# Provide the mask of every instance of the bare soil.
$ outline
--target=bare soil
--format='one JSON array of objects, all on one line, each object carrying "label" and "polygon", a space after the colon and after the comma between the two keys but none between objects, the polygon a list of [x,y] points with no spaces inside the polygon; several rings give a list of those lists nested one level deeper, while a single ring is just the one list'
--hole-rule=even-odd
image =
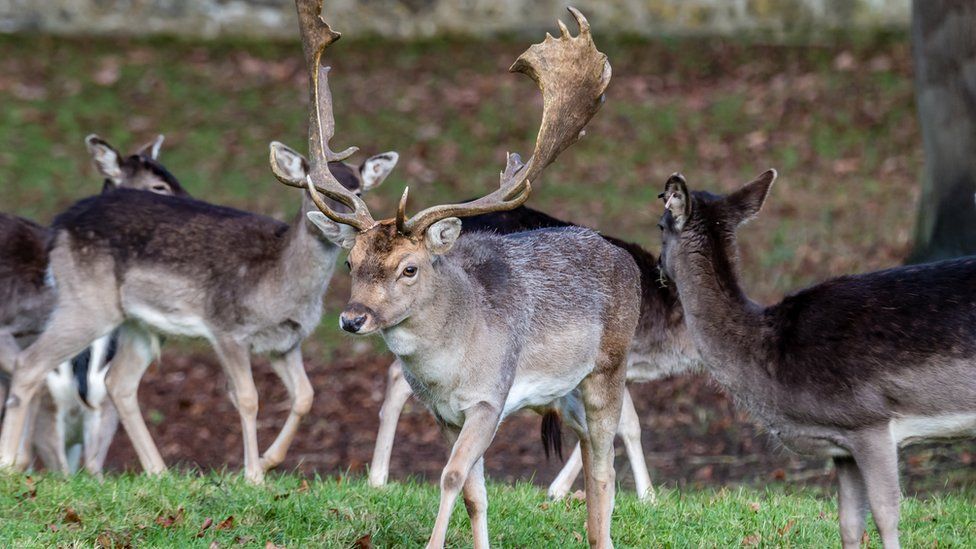
[{"label": "bare soil", "polygon": [[[705,375],[689,375],[630,387],[644,428],[643,443],[656,485],[693,486],[736,483],[757,484],[784,480],[823,485],[833,482],[827,460],[804,460],[771,443]],[[240,468],[243,454],[238,416],[227,396],[225,378],[212,354],[196,352],[170,352],[145,375],[139,397],[149,426],[166,462],[172,465],[201,469]],[[390,357],[369,351],[354,357],[342,350],[327,360],[308,352],[307,368],[316,394],[312,412],[304,422],[282,469],[312,474],[364,474],[370,461]],[[523,479],[546,485],[562,466],[558,458],[544,459],[539,433],[539,417],[525,412],[505,421],[486,457],[487,475],[508,481]],[[411,476],[436,480],[449,451],[430,415],[420,402],[411,400],[403,412],[391,463],[391,481]],[[903,453],[903,480],[909,493],[962,486],[976,481],[976,442],[915,447]],[[288,414],[287,392],[264,361],[255,364],[255,380],[263,401],[259,421],[259,439],[262,449],[272,441]],[[138,461],[126,435],[119,433],[113,445],[107,467],[112,470],[139,470]],[[630,468],[620,446],[617,460],[618,478],[627,486],[631,485]],[[576,439],[564,427],[564,452],[567,458]]]}]

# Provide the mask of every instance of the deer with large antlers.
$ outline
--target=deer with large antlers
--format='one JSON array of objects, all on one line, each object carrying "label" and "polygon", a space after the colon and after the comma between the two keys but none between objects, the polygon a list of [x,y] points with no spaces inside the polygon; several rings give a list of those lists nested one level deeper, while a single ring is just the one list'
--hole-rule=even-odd
[{"label": "deer with large antlers", "polygon": [[[120,189],[80,201],[54,220],[48,271],[58,291],[52,314],[35,342],[17,355],[0,442],[0,466],[14,466],[29,404],[48,372],[101,337],[118,329],[118,347],[104,383],[146,472],[164,472],[165,464],[151,437],[138,406],[137,388],[147,366],[158,352],[161,334],[200,337],[210,341],[230,382],[230,395],[240,414],[243,432],[245,476],[252,482],[262,482],[265,470],[281,463],[311,402],[312,389],[303,367],[300,345],[319,323],[323,298],[339,251],[304,214],[317,208],[307,195],[291,226],[269,218],[184,197],[154,195],[140,191]],[[273,370],[285,384],[291,399],[291,411],[279,434],[262,457],[258,455],[256,427],[257,395],[251,372],[250,353],[270,354]],[[354,195],[379,185],[398,160],[395,152],[370,157],[360,168],[337,162],[330,166],[346,189]],[[307,176],[308,162],[292,150],[279,146],[276,170],[298,179]]]},{"label": "deer with large antlers", "polygon": [[[503,235],[485,233],[463,234],[461,217],[513,209],[526,201],[532,185],[559,153],[577,140],[584,126],[599,109],[610,78],[610,64],[594,45],[586,19],[576,9],[569,9],[580,26],[579,36],[572,36],[561,22],[562,35],[532,46],[511,67],[531,77],[542,90],[545,106],[533,156],[524,165],[517,154],[509,154],[498,190],[468,203],[434,206],[407,217],[405,191],[394,218],[376,221],[362,200],[339,185],[327,168],[327,162],[343,155],[332,152],[328,144],[335,131],[326,68],[321,64],[322,52],[337,36],[320,17],[321,2],[298,2],[303,41],[313,84],[309,136],[312,167],[308,178],[298,179],[278,174],[280,180],[293,186],[305,186],[320,210],[308,215],[333,242],[350,250],[348,262],[352,277],[351,298],[339,317],[343,330],[360,335],[379,333],[400,362],[410,386],[433,413],[453,446],[441,478],[441,501],[428,547],[443,547],[455,500],[462,491],[477,547],[488,547],[487,505],[482,458],[503,418],[523,408],[561,416],[580,436],[586,473],[589,541],[595,546],[610,547],[610,517],[613,504],[613,439],[620,413],[628,349],[638,321],[640,273],[629,255],[590,230],[579,228],[553,229]],[[351,212],[338,211],[326,198],[345,205]]]},{"label": "deer with large antlers", "polygon": [[[628,359],[627,376],[628,384],[653,381],[699,367],[698,355],[687,333],[680,304],[673,284],[662,283],[656,256],[640,246],[603,234],[604,239],[628,252],[633,258],[641,272],[641,312],[637,331],[633,339]],[[380,423],[369,472],[369,483],[378,488],[386,484],[398,419],[408,399],[413,393],[403,373],[402,364],[397,360],[390,365],[387,375],[387,385],[380,413]],[[655,493],[643,452],[640,419],[628,389],[624,394],[623,406],[617,433],[623,442],[633,475],[635,487],[639,500],[651,502],[655,500]],[[568,227],[573,225],[523,205],[511,211],[495,212],[465,218],[463,226],[466,233],[486,231],[507,234],[546,228]],[[578,444],[548,489],[549,496],[557,500],[567,496],[582,470],[582,459]]]},{"label": "deer with large antlers", "polygon": [[898,447],[920,441],[976,436],[976,259],[966,258],[835,278],[795,293],[768,307],[748,299],[738,280],[737,228],[758,214],[777,175],[772,169],[729,195],[690,192],[681,174],[671,175],[661,196],[666,205],[660,224],[663,240],[661,266],[677,287],[690,332],[709,372],[785,446],[800,453],[832,458],[837,472],[840,533],[845,548],[861,547],[866,511],[870,508],[885,549],[897,548],[899,513]]}]

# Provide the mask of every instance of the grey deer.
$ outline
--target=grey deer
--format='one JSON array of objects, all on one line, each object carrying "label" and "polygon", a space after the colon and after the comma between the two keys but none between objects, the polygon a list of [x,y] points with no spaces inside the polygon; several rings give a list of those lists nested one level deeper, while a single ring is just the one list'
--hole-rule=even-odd
[{"label": "grey deer", "polygon": [[[244,442],[244,467],[247,480],[262,483],[265,471],[283,461],[302,417],[310,410],[313,392],[302,363],[300,344],[319,323],[324,295],[339,251],[304,215],[316,207],[307,197],[291,226],[269,218],[184,197],[154,196],[143,192],[122,189],[80,201],[55,219],[49,271],[57,287],[57,300],[51,317],[37,341],[18,355],[0,441],[0,466],[15,465],[17,443],[24,427],[26,408],[48,372],[99,338],[118,330],[118,348],[104,383],[145,471],[151,474],[164,472],[166,466],[148,431],[137,402],[137,388],[147,366],[158,352],[160,334],[201,337],[210,341],[228,378],[231,398],[240,413]],[[269,353],[273,370],[283,380],[291,398],[291,411],[279,434],[263,456],[259,457],[256,431],[257,397],[250,366],[250,353]],[[349,192],[358,193],[379,185],[398,160],[395,152],[372,157],[359,169],[339,162],[332,166]],[[282,148],[276,168],[298,178],[305,176],[308,164],[298,153]]]},{"label": "grey deer", "polygon": [[[680,304],[673,284],[662,283],[656,256],[636,244],[603,235],[611,243],[629,252],[641,271],[641,318],[628,356],[627,383],[648,382],[696,368],[699,363],[696,351],[687,333]],[[407,400],[413,393],[404,375],[399,361],[394,361],[388,370],[386,391],[380,414],[380,423],[368,480],[373,487],[386,485],[397,422]],[[483,214],[463,219],[464,232],[489,231],[505,234],[543,228],[566,227],[572,225],[524,205],[510,211]],[[617,435],[623,440],[634,477],[636,491],[640,500],[652,502],[656,498],[644,457],[639,418],[628,389],[625,394]],[[575,449],[557,477],[550,484],[548,491],[550,497],[557,499],[567,496],[583,467],[578,443]]]},{"label": "grey deer", "polygon": [[[111,345],[107,336],[96,341],[92,348],[60,365],[46,376],[46,388],[31,410],[36,428],[29,430],[21,440],[19,463],[27,467],[35,453],[47,469],[66,473],[76,471],[82,464],[90,473],[98,474],[101,470],[118,422],[114,407],[107,401],[103,382]],[[26,219],[0,213],[0,377],[6,377],[12,372],[16,355],[40,334],[54,306],[55,291],[45,278],[48,265],[47,245],[53,234],[51,230]],[[85,144],[99,173],[105,178],[102,192],[109,192],[119,188],[136,189],[167,195],[186,195],[178,180],[158,161],[164,137],[160,135],[130,155],[124,156],[98,135],[86,136]],[[4,402],[8,378],[0,381],[0,402]]]},{"label": "grey deer", "polygon": [[[580,436],[586,475],[589,541],[596,546],[609,548],[614,486],[613,439],[619,418],[625,381],[627,354],[638,320],[640,274],[630,255],[593,232],[582,228],[544,230],[508,235],[484,233],[462,236],[460,217],[515,208],[527,200],[531,185],[558,154],[578,139],[585,125],[598,109],[611,74],[606,56],[595,49],[585,17],[571,8],[581,32],[574,38],[562,23],[562,35],[532,46],[518,58],[511,70],[525,73],[538,83],[544,98],[542,122],[532,158],[524,165],[516,154],[509,154],[499,190],[466,204],[433,206],[407,218],[405,190],[394,219],[375,221],[363,200],[342,187],[330,173],[328,162],[345,156],[329,149],[334,127],[327,67],[321,66],[322,51],[339,36],[322,20],[320,2],[299,0],[298,9],[304,50],[311,79],[309,146],[312,168],[304,180],[277,173],[282,183],[307,189],[321,211],[308,215],[337,244],[350,250],[348,262],[352,276],[351,298],[339,317],[342,329],[360,335],[379,333],[400,362],[409,385],[433,413],[453,447],[441,477],[441,500],[428,547],[443,547],[456,498],[462,490],[477,548],[489,546],[483,455],[503,418],[524,408],[561,415]],[[325,201],[318,193],[353,210],[344,213]]]},{"label": "grey deer", "polygon": [[667,181],[662,197],[667,205],[660,223],[663,237],[662,268],[676,284],[689,330],[710,373],[785,446],[799,452],[832,458],[837,471],[841,538],[846,548],[858,547],[865,528],[865,512],[870,507],[885,548],[898,548],[899,488],[897,451],[900,446],[925,440],[976,436],[976,258],[967,258],[835,278],[785,297],[780,303],[764,307],[747,298],[739,283],[736,228],[759,213],[777,173],[771,169],[732,194],[721,196],[699,191],[690,194],[683,176],[676,174]]}]

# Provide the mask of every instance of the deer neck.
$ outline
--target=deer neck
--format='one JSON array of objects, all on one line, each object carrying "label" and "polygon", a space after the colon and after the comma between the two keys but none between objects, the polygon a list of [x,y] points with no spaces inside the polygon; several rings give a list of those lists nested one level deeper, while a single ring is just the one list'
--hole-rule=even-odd
[{"label": "deer neck", "polygon": [[290,225],[287,235],[280,266],[287,281],[300,291],[323,294],[335,268],[335,262],[340,250],[337,246],[328,241],[306,217],[306,212],[318,210],[304,192],[302,206]]},{"label": "deer neck", "polygon": [[726,243],[706,239],[697,253],[675,254],[674,272],[680,301],[684,310],[687,326],[706,366],[718,382],[730,389],[755,387],[765,376],[766,365],[762,354],[765,332],[761,307],[746,296],[739,283],[736,267],[736,251],[734,239]]}]

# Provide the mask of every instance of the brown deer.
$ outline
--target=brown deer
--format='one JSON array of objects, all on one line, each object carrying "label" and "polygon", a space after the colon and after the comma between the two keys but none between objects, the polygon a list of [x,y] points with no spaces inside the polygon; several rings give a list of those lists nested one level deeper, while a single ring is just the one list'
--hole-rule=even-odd
[{"label": "brown deer", "polygon": [[[230,394],[240,413],[243,428],[246,478],[261,483],[266,469],[281,463],[303,417],[311,406],[312,390],[302,364],[300,343],[318,324],[324,295],[339,251],[303,214],[316,208],[307,196],[292,226],[261,216],[184,197],[162,196],[126,189],[120,189],[78,202],[54,220],[48,271],[58,290],[52,313],[37,341],[17,355],[0,443],[0,465],[14,466],[28,404],[49,372],[99,338],[118,330],[118,348],[104,383],[146,472],[160,473],[166,468],[141,415],[136,398],[139,380],[158,350],[160,334],[202,337],[211,342],[230,381]],[[274,371],[285,383],[291,398],[291,413],[271,447],[259,459],[256,434],[257,395],[250,369],[250,352],[270,354]],[[380,184],[398,159],[394,152],[373,157],[358,169],[337,161],[331,168],[350,192],[358,193]],[[299,155],[283,147],[279,149],[277,169],[296,178],[304,177],[308,163]]]},{"label": "brown deer", "polygon": [[[469,203],[433,206],[407,218],[405,190],[394,219],[375,221],[363,200],[337,183],[327,164],[346,155],[329,149],[334,127],[327,67],[321,66],[322,51],[339,36],[322,20],[320,1],[297,1],[304,50],[311,79],[309,150],[312,163],[309,176],[301,180],[276,171],[282,183],[306,189],[320,210],[308,215],[331,240],[350,250],[348,262],[352,277],[351,298],[339,317],[342,329],[360,335],[379,333],[400,362],[409,385],[433,413],[453,446],[441,479],[441,500],[429,547],[443,547],[456,496],[462,491],[472,526],[475,547],[488,547],[487,504],[482,457],[502,419],[524,408],[561,415],[580,436],[586,475],[589,541],[595,546],[610,547],[610,517],[613,504],[613,439],[620,413],[628,349],[638,321],[640,274],[631,256],[590,230],[579,228],[551,229],[507,235],[480,233],[462,235],[460,217],[513,209],[527,200],[531,185],[559,153],[576,141],[601,104],[610,78],[610,63],[594,46],[586,18],[570,7],[581,31],[575,38],[561,22],[561,38],[548,37],[522,54],[510,70],[525,73],[538,83],[544,98],[542,122],[532,157],[524,165],[516,154],[509,154],[499,189]],[[324,198],[345,205],[351,212],[341,211]],[[279,166],[272,149],[272,166]]]},{"label": "brown deer", "polygon": [[663,239],[661,266],[676,285],[690,333],[710,373],[785,446],[799,452],[832,458],[837,471],[841,538],[845,547],[857,548],[865,530],[865,512],[870,507],[885,548],[898,548],[899,497],[897,447],[923,440],[976,436],[976,259],[967,258],[839,277],[790,295],[775,305],[762,306],[747,298],[738,281],[737,227],[757,215],[777,174],[771,169],[732,194],[721,196],[703,192],[689,193],[684,177],[677,173],[668,180],[662,194],[666,208],[660,223]]},{"label": "brown deer", "polygon": [[[104,388],[100,383],[104,376],[109,340],[105,338],[96,342],[95,349],[84,353],[61,365],[46,377],[47,390],[34,406],[37,426],[22,439],[19,462],[24,465],[32,462],[34,452],[49,470],[73,472],[83,454],[85,468],[93,473],[99,473],[117,424],[114,408],[104,400]],[[6,378],[12,371],[16,355],[40,334],[54,305],[56,291],[45,279],[48,265],[48,244],[53,234],[51,230],[26,219],[0,213],[0,378]],[[178,181],[158,160],[164,137],[160,135],[129,156],[123,156],[105,140],[93,134],[84,139],[98,173],[105,177],[102,193],[121,188],[142,190],[165,195],[187,195]],[[0,379],[0,403],[4,402],[8,379]],[[82,454],[74,449],[80,443]]]},{"label": "brown deer", "polygon": [[[657,257],[637,245],[604,235],[605,240],[629,252],[641,271],[641,306],[640,321],[628,356],[627,379],[629,384],[652,381],[696,367],[698,363],[697,354],[685,328],[681,307],[673,284],[661,284]],[[386,484],[397,422],[407,399],[413,394],[405,378],[399,361],[394,361],[388,370],[386,391],[380,414],[380,425],[369,471],[369,483],[376,488]],[[508,234],[544,228],[567,227],[573,225],[526,206],[522,206],[510,211],[483,214],[463,219],[463,228],[466,233],[490,231],[500,234]],[[634,477],[636,492],[642,501],[654,501],[655,494],[644,457],[639,418],[628,389],[625,394],[617,434],[623,440]],[[562,470],[549,486],[548,496],[557,499],[567,496],[583,467],[578,444]]]}]

